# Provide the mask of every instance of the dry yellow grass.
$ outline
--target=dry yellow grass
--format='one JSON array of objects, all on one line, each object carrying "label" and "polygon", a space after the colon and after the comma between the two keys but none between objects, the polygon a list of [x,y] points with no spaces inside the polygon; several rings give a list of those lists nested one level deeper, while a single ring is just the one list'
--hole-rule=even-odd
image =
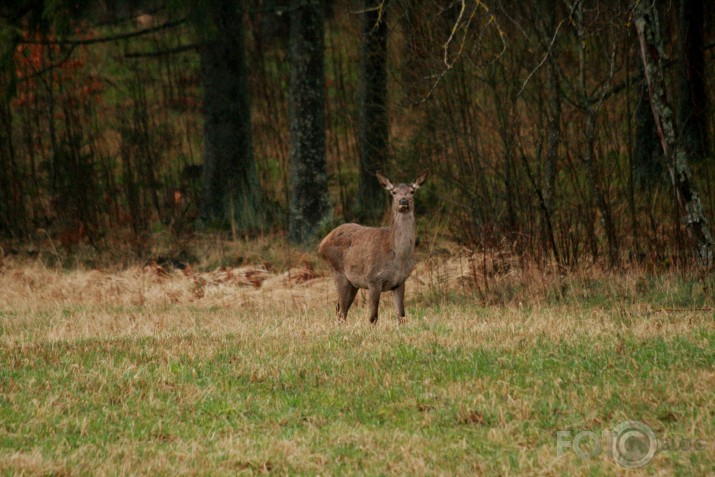
[{"label": "dry yellow grass", "polygon": [[[333,326],[333,311],[336,295],[333,283],[324,268],[313,269],[311,262],[285,271],[272,272],[261,266],[223,267],[202,273],[190,267],[183,270],[164,268],[154,263],[111,272],[81,269],[65,270],[49,268],[36,261],[20,263],[6,258],[0,277],[0,302],[6,312],[11,311],[17,318],[4,322],[3,342],[44,339],[59,340],[96,337],[139,336],[196,331],[215,333],[234,332],[245,326],[245,320],[271,323],[282,328],[301,328],[315,333]],[[574,312],[571,304],[545,303],[550,292],[558,294],[565,287],[579,287],[582,279],[561,278],[534,269],[519,270],[515,264],[492,258],[456,255],[446,259],[424,257],[407,284],[407,314],[459,295],[479,308],[480,319],[473,320],[468,308],[458,307],[463,316],[442,315],[443,321],[459,332],[440,339],[447,346],[478,346],[499,341],[504,346],[545,337],[558,340],[586,334],[596,337],[613,334],[625,328],[640,337],[673,336],[686,331],[691,322],[711,315],[709,305],[682,307],[636,300],[639,277],[638,273],[611,275],[594,269],[587,280],[605,287],[604,294],[628,294],[632,297],[604,308],[596,306],[579,316],[564,321],[564,313]],[[365,295],[361,290],[348,318],[351,324],[365,324]],[[390,293],[382,295],[381,323],[386,326],[394,325]],[[498,307],[483,306],[499,300],[506,302]],[[677,285],[664,281],[664,291]],[[614,313],[624,318],[618,322],[611,319]],[[213,313],[194,313],[196,309],[209,310]],[[581,290],[577,299],[589,293]],[[525,310],[538,310],[525,315]]]}]

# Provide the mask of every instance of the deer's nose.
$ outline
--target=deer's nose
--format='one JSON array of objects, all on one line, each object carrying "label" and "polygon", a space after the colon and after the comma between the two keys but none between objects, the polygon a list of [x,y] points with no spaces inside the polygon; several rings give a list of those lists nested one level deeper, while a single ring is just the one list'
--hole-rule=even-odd
[{"label": "deer's nose", "polygon": [[408,199],[405,198],[401,198],[398,203],[401,206],[405,206],[409,205]]}]

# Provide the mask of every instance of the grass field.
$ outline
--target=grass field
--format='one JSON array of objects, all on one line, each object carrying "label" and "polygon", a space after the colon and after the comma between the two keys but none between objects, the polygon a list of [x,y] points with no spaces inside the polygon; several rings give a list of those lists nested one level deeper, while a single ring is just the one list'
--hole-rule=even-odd
[{"label": "grass field", "polygon": [[[109,272],[94,270],[57,271],[35,263],[6,262],[0,274],[0,471],[6,474],[49,475],[82,474],[339,474],[476,475],[480,474],[607,475],[624,472],[591,438],[632,419],[651,427],[662,445],[650,463],[628,474],[703,475],[715,473],[715,318],[708,283],[671,276],[645,279],[637,275],[580,277],[564,281],[556,288],[513,270],[503,278],[463,285],[469,266],[452,263],[441,268],[423,262],[408,286],[408,324],[400,326],[392,316],[389,297],[385,294],[379,324],[369,325],[363,296],[344,324],[334,322],[332,286],[320,268],[298,267],[282,273],[259,267],[172,271],[152,266]],[[570,439],[558,453],[558,431],[570,431]],[[597,455],[590,457],[573,452],[574,441],[583,450]]]}]

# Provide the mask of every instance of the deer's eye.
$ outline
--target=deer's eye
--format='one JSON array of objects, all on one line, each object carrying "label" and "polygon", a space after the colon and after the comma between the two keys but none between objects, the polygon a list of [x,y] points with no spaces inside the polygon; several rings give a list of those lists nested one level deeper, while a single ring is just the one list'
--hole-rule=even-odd
[{"label": "deer's eye", "polygon": [[396,195],[396,191],[394,190],[392,190],[391,193],[392,195]]}]

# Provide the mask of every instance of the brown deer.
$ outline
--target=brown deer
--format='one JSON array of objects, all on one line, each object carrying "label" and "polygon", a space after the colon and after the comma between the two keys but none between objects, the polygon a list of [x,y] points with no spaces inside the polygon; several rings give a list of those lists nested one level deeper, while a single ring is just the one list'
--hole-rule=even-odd
[{"label": "brown deer", "polygon": [[393,185],[389,179],[378,172],[376,176],[381,185],[392,194],[392,224],[388,227],[380,228],[366,227],[354,223],[344,224],[331,231],[321,242],[318,250],[319,256],[327,262],[332,270],[338,293],[337,316],[338,320],[344,321],[359,288],[368,290],[371,324],[378,320],[378,308],[381,292],[391,290],[400,323],[405,323],[404,297],[406,280],[410,275],[415,265],[414,252],[416,238],[413,195],[425,182],[428,173],[426,169],[411,185],[403,184]]}]

